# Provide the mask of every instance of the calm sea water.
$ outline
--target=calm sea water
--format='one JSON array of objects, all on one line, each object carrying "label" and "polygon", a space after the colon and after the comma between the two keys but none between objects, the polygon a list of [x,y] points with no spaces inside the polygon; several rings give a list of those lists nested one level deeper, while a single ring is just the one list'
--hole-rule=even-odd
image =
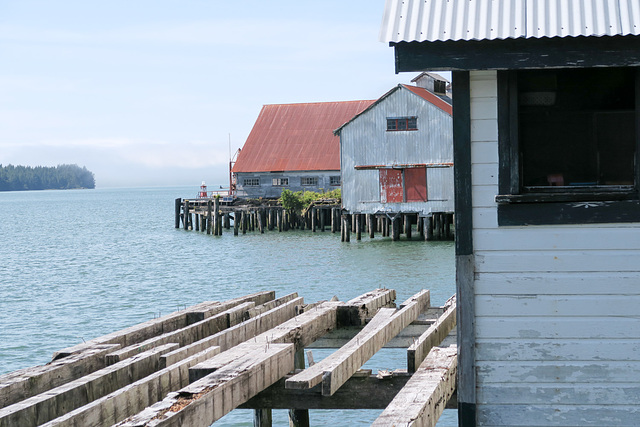
[{"label": "calm sea water", "polygon": [[[300,232],[251,233],[234,237],[232,232],[219,237],[174,228],[174,198],[195,196],[197,188],[161,188],[111,189],[0,193],[0,374],[50,361],[53,351],[207,300],[224,300],[260,290],[275,290],[278,297],[296,291],[308,302],[331,299],[334,295],[344,301],[379,287],[396,288],[398,303],[424,288],[430,289],[432,304],[440,305],[455,292],[453,242],[392,241],[381,237],[341,243],[339,234]],[[369,425],[380,411],[310,411],[311,423],[318,426]],[[404,351],[384,350],[365,365],[373,370],[403,368]],[[252,426],[252,412],[234,411],[215,425]],[[457,426],[455,411],[445,411],[438,426]],[[286,411],[274,411],[274,425],[287,425]],[[316,361],[327,352],[313,350]]]}]

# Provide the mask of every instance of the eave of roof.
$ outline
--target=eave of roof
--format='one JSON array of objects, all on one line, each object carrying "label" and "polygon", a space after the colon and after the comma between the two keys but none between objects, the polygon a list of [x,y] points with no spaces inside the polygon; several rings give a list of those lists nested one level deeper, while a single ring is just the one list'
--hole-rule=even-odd
[{"label": "eave of roof", "polygon": [[640,2],[636,0],[466,0],[462,1],[440,0],[387,0],[380,35],[381,41],[394,43],[405,42],[461,41],[529,38],[595,36],[613,36],[640,35]]},{"label": "eave of roof", "polygon": [[397,86],[391,89],[368,107],[333,131],[335,135],[339,135],[342,129],[349,124],[368,111],[372,109],[396,91],[404,88],[452,116],[452,104],[447,101],[451,99],[447,97],[440,97],[432,93],[424,88],[402,84],[398,84]]}]

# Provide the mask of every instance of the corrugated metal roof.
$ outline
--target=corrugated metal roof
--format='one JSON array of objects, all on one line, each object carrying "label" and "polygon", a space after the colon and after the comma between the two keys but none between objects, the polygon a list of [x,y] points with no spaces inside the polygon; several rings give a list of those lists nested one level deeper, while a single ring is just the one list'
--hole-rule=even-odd
[{"label": "corrugated metal roof", "polygon": [[525,37],[525,38],[593,36],[640,35],[640,1],[636,0],[387,0],[380,35],[381,41],[392,42],[467,40],[488,40]]},{"label": "corrugated metal roof", "polygon": [[375,101],[372,100],[360,101],[264,105],[241,151],[233,168],[233,172],[305,171],[310,170],[340,170],[339,138],[333,134],[333,130],[365,109]]}]

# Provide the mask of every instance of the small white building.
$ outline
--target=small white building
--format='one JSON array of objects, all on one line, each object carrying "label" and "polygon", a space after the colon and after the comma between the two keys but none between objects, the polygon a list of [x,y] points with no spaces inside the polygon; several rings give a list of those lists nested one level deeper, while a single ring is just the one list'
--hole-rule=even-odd
[{"label": "small white building", "polygon": [[382,37],[395,48],[396,71],[452,70],[456,216],[456,251],[458,318],[458,401],[459,426],[640,426],[640,3],[636,0],[484,0],[405,2],[387,0]]},{"label": "small white building", "polygon": [[[413,213],[425,217],[435,212],[452,214],[454,206],[453,179],[452,113],[451,99],[446,94],[446,80],[436,75],[427,75],[420,78],[420,84],[431,86],[432,91],[423,87],[400,84],[385,94],[365,110],[337,129],[335,133],[340,136],[340,152],[342,183],[342,205],[350,213],[374,214],[385,213]],[[433,93],[434,83],[441,89],[440,93]]]}]

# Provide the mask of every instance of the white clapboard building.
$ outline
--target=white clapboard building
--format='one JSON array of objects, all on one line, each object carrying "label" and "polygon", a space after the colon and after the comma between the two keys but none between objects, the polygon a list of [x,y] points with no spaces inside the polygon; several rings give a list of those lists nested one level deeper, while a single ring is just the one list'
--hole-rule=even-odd
[{"label": "white clapboard building", "polygon": [[458,380],[459,426],[640,426],[640,137],[640,3],[636,0],[445,0],[407,1],[387,0],[381,35],[395,49],[396,71],[452,70],[455,181],[456,195],[456,249],[458,316]]}]

